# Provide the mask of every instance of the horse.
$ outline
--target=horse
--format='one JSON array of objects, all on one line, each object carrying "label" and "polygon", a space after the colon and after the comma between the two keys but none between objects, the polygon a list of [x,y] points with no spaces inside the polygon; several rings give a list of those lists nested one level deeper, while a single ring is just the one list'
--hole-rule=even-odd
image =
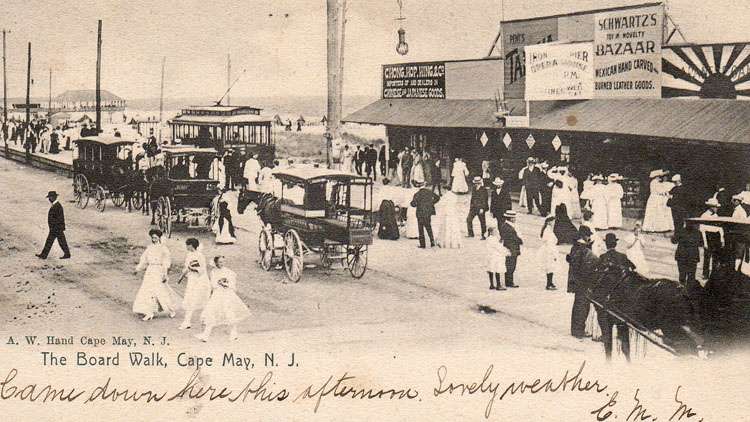
[{"label": "horse", "polygon": [[679,355],[696,354],[703,344],[703,339],[695,330],[699,325],[697,308],[688,296],[687,291],[680,283],[667,279],[648,279],[629,269],[611,263],[597,269],[594,283],[587,295],[596,307],[607,359],[611,359],[613,344],[613,326],[617,326],[623,354],[630,360],[629,327],[622,319],[640,329],[651,332],[659,330],[663,333],[662,341]]},{"label": "horse", "polygon": [[256,212],[260,219],[264,227],[270,224],[273,227],[281,224],[281,215],[280,208],[282,204],[290,204],[291,201],[279,198],[270,193],[253,191],[245,189],[241,189],[238,199],[237,210],[238,214],[243,214],[248,205],[252,202],[256,204]]}]

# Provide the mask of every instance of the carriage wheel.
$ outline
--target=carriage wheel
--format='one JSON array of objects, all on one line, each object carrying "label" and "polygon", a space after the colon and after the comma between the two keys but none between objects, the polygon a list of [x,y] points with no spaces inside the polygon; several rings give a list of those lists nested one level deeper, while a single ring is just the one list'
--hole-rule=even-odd
[{"label": "carriage wheel", "polygon": [[102,187],[98,186],[94,192],[94,196],[96,209],[100,212],[104,212],[106,205],[106,193]]},{"label": "carriage wheel", "polygon": [[298,234],[295,230],[291,229],[284,236],[284,253],[283,258],[285,270],[289,280],[296,283],[300,280],[304,264],[302,244]]},{"label": "carriage wheel", "polygon": [[171,206],[170,201],[168,197],[160,197],[158,201],[156,220],[159,228],[167,238],[171,238],[171,226],[172,222],[171,215]]},{"label": "carriage wheel", "polygon": [[81,174],[77,174],[74,179],[74,197],[76,201],[76,207],[83,209],[87,206],[89,199],[89,185],[86,177]]},{"label": "carriage wheel", "polygon": [[111,198],[113,203],[116,207],[124,207],[126,204],[125,198],[125,194],[122,192],[117,192],[112,194]]},{"label": "carriage wheel", "polygon": [[259,236],[258,250],[259,249],[260,264],[263,269],[267,271],[271,271],[273,255],[274,251],[273,246],[272,236],[273,235],[269,236],[269,230],[262,230]]},{"label": "carriage wheel", "polygon": [[133,192],[130,199],[131,205],[135,210],[142,210],[143,204],[142,192]]},{"label": "carriage wheel", "polygon": [[367,267],[367,246],[358,246],[354,247],[349,247],[347,251],[347,266],[352,276],[357,279],[361,278],[365,274]]}]

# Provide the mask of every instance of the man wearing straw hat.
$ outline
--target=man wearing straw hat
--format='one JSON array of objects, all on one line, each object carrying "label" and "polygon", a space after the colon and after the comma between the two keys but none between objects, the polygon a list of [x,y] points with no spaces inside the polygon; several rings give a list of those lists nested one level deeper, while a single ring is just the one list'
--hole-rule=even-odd
[{"label": "man wearing straw hat", "polygon": [[517,214],[512,210],[508,210],[503,214],[503,219],[498,229],[503,245],[509,252],[506,258],[505,288],[516,288],[520,287],[514,283],[514,274],[518,257],[521,253],[521,247],[523,240],[519,237],[514,225]]},{"label": "man wearing straw hat", "polygon": [[[701,224],[699,227],[702,235],[704,252],[703,255],[703,269],[702,274],[704,279],[708,280],[713,269],[717,263],[718,254],[725,243],[724,238],[724,230],[720,227]],[[701,218],[715,218],[719,216],[718,211],[721,205],[715,196],[708,199],[705,204],[708,208],[701,216]]]},{"label": "man wearing straw hat", "polygon": [[46,259],[55,240],[57,240],[63,252],[63,256],[59,259],[68,259],[71,257],[70,253],[64,232],[65,230],[65,221],[63,207],[57,200],[58,196],[55,191],[48,191],[47,198],[52,205],[48,212],[48,224],[49,232],[43,249],[41,253],[36,255],[39,259]]}]

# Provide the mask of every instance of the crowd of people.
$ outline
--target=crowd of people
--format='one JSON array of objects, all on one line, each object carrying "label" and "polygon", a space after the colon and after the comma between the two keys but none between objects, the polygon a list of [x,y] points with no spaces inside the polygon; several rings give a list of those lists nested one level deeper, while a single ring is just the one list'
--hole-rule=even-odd
[{"label": "crowd of people", "polygon": [[58,154],[63,150],[71,150],[71,136],[74,128],[66,122],[58,125],[53,125],[43,119],[34,119],[27,123],[23,121],[16,121],[12,119],[2,123],[0,133],[3,140],[6,144],[14,143],[14,145],[22,148],[29,154],[35,153],[48,154]]}]

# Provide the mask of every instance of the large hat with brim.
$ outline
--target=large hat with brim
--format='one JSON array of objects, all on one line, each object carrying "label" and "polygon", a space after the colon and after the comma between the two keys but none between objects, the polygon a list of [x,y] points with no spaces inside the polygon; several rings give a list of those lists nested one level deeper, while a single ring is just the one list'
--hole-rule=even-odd
[{"label": "large hat with brim", "polygon": [[492,184],[496,186],[501,186],[505,183],[504,182],[500,177],[496,177],[493,181]]},{"label": "large hat with brim", "polygon": [[504,218],[515,218],[517,217],[517,213],[516,212],[512,210],[507,210],[503,215]]},{"label": "large hat with brim", "polygon": [[660,169],[656,170],[650,171],[649,178],[654,178],[658,177],[663,176],[667,173]]},{"label": "large hat with brim", "polygon": [[58,196],[57,192],[55,191],[49,191],[47,195],[45,196],[48,198],[57,198]]},{"label": "large hat with brim", "polygon": [[478,176],[475,176],[472,180],[474,184],[478,184],[482,183],[483,180],[482,177]]},{"label": "large hat with brim", "polygon": [[719,202],[715,197],[710,197],[704,204],[710,207],[720,207],[720,203]]},{"label": "large hat with brim", "polygon": [[604,179],[605,178],[601,175],[595,175],[590,179],[593,181],[603,181]]},{"label": "large hat with brim", "polygon": [[741,192],[732,196],[732,199],[735,200],[741,201],[743,200],[745,196],[745,192]]}]

